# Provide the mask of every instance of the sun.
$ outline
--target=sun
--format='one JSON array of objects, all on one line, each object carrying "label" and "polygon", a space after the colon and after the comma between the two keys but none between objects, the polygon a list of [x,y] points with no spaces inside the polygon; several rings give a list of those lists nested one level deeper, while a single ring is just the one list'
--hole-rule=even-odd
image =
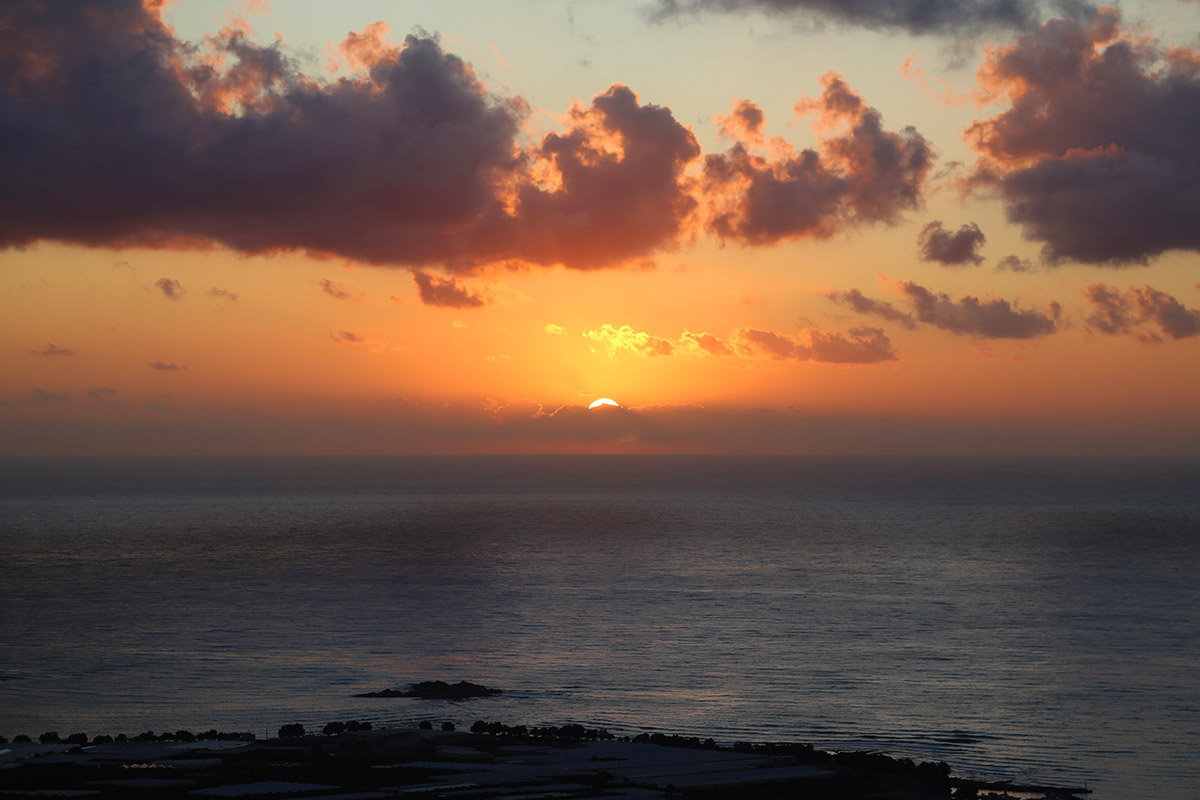
[{"label": "sun", "polygon": [[588,407],[589,409],[593,409],[604,406],[620,407],[620,404],[609,398],[599,398],[591,403]]}]

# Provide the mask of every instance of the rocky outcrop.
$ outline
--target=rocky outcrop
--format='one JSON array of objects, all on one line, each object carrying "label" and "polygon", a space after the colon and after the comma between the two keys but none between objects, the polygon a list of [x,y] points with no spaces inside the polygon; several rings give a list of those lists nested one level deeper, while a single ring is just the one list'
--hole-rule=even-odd
[{"label": "rocky outcrop", "polygon": [[502,690],[491,688],[465,681],[451,684],[439,680],[437,681],[425,681],[412,684],[409,690],[384,689],[380,691],[356,694],[355,697],[384,698],[405,697],[409,698],[461,700],[503,694]]}]

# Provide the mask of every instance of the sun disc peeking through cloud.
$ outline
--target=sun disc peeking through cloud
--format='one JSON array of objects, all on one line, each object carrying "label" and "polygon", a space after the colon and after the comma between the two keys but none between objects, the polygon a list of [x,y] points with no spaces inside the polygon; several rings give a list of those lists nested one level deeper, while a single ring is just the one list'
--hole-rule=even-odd
[{"label": "sun disc peeking through cloud", "polygon": [[620,407],[620,404],[609,398],[599,398],[591,403],[588,407],[589,409],[593,409],[604,406]]}]

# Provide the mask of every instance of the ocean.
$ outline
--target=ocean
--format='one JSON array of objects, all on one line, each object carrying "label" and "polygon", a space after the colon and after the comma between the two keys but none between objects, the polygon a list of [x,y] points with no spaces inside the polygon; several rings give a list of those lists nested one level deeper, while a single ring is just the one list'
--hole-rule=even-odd
[{"label": "ocean", "polygon": [[[620,734],[659,731],[735,741],[787,741],[949,762],[957,774],[1090,787],[1096,799],[1195,800],[1200,782],[1200,461],[1114,461],[682,456],[463,456],[0,460],[0,736],[221,729],[273,734],[282,724],[357,719],[384,726],[484,720],[531,725],[579,723]],[[505,694],[462,702],[355,698],[353,694],[438,679],[482,683]]]}]

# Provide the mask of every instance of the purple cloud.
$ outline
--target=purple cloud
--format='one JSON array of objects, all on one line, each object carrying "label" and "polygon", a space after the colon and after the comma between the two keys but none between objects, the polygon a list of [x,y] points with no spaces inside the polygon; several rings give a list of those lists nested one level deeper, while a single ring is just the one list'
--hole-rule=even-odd
[{"label": "purple cloud", "polygon": [[975,223],[967,223],[954,232],[946,230],[940,220],[935,220],[924,226],[919,234],[918,247],[922,261],[938,263],[948,267],[963,267],[969,263],[977,266],[983,262],[983,258],[978,251],[986,241],[986,237]]},{"label": "purple cloud", "polygon": [[172,300],[180,300],[186,292],[177,280],[165,278],[162,278],[155,282],[155,286],[160,290],[165,297]]},{"label": "purple cloud", "polygon": [[29,351],[31,355],[39,357],[72,356],[76,355],[76,351],[66,348],[56,346],[52,343],[48,343],[47,347],[40,350],[32,349]]}]

